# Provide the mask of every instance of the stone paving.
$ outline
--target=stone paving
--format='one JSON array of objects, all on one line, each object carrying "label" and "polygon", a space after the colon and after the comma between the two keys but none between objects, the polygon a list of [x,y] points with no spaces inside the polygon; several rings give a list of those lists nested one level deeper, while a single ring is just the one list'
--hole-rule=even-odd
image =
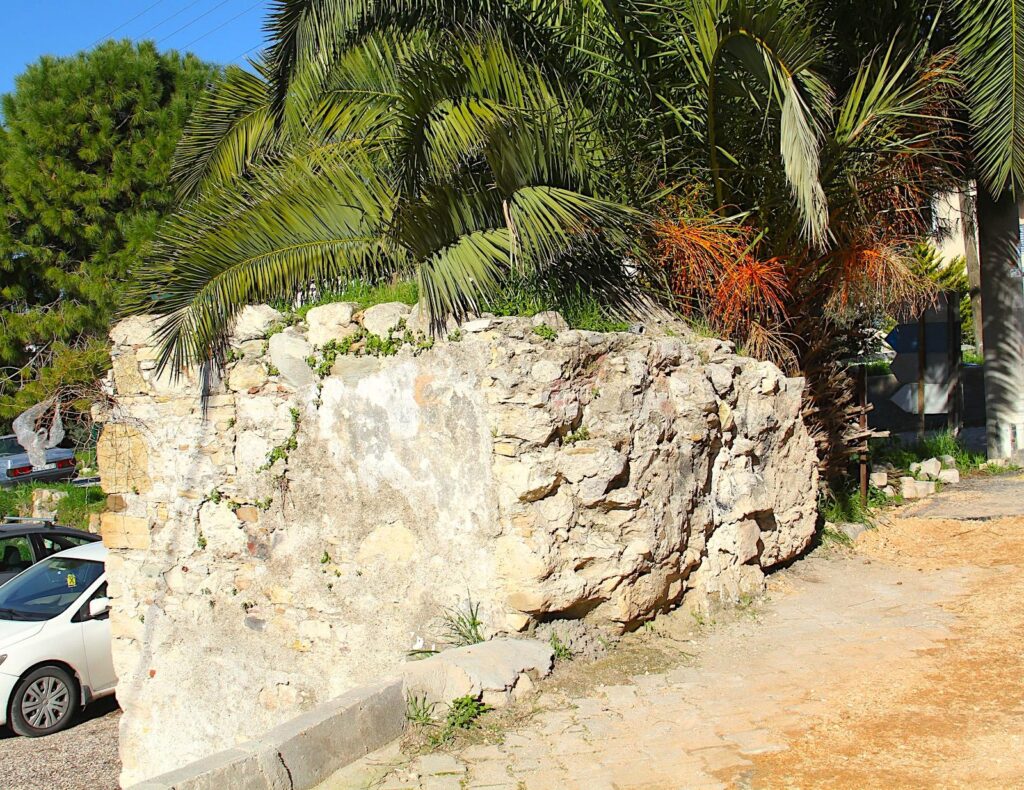
[{"label": "stone paving", "polygon": [[[591,790],[637,788],[723,788],[742,784],[754,756],[782,750],[809,725],[832,714],[832,702],[845,689],[942,643],[954,617],[936,604],[962,588],[970,572],[962,569],[919,571],[909,580],[906,570],[852,556],[822,556],[818,554],[773,578],[770,602],[745,608],[724,623],[697,628],[691,615],[681,611],[665,617],[606,658],[591,664],[567,665],[553,681],[543,685],[535,704],[539,711],[499,743],[470,746],[454,753],[433,753],[409,760],[393,749],[375,756],[323,788],[370,786],[384,790],[404,788],[492,788],[496,790]],[[615,664],[644,649],[657,651],[668,666],[650,674],[624,675],[616,683],[592,683],[615,675]]]}]

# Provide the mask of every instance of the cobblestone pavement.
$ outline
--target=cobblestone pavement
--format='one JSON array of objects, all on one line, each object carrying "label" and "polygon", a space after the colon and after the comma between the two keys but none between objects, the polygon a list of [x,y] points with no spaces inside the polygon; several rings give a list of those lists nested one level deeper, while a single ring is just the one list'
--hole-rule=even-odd
[{"label": "cobblestone pavement", "polygon": [[117,748],[118,726],[120,712],[113,698],[100,700],[88,708],[71,729],[41,738],[23,738],[15,736],[9,729],[0,727],[0,786],[5,790],[111,790],[119,787],[118,780],[120,765]]},{"label": "cobblestone pavement", "polygon": [[[496,790],[770,787],[1024,787],[1024,658],[1019,647],[1024,621],[1024,518],[1002,518],[987,493],[989,486],[1010,514],[1024,498],[1024,479],[973,484],[936,518],[890,518],[860,538],[854,551],[819,551],[772,577],[768,601],[743,607],[720,623],[699,625],[683,611],[664,616],[597,663],[567,663],[542,688],[518,726],[484,742],[411,758],[393,746],[338,775],[323,788],[492,788]],[[981,519],[972,519],[971,495]]]}]

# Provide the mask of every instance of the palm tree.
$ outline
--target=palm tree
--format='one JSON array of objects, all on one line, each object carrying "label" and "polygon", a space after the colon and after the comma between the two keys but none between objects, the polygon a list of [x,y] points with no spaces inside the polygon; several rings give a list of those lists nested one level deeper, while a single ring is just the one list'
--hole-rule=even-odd
[{"label": "palm tree", "polygon": [[[180,148],[175,174],[182,200],[140,282],[138,310],[162,314],[163,363],[177,366],[222,358],[232,315],[247,302],[293,297],[313,285],[360,277],[414,276],[434,318],[477,310],[510,276],[566,270],[617,285],[622,299],[659,284],[657,263],[673,260],[674,297],[727,317],[719,329],[793,367],[830,355],[810,351],[865,301],[914,291],[907,263],[910,239],[924,232],[930,186],[944,172],[941,100],[948,84],[943,67],[922,68],[921,48],[888,44],[852,65],[832,56],[828,31],[815,6],[788,0],[751,4],[738,0],[573,0],[278,0],[271,21],[272,44],[253,74],[232,68],[196,114]],[[716,270],[708,297],[691,299],[678,269],[698,260]],[[657,228],[684,227],[673,239],[690,247],[666,255]],[[686,195],[686,211],[665,221],[665,197]]]},{"label": "palm tree", "polygon": [[620,200],[611,163],[617,155],[588,107],[547,76],[542,63],[519,56],[505,31],[484,28],[427,36],[422,30],[366,32],[335,51],[322,71],[297,71],[282,94],[269,78],[281,54],[273,54],[256,76],[233,68],[194,117],[180,149],[175,173],[184,202],[161,232],[154,263],[140,276],[138,309],[162,314],[163,363],[175,367],[220,358],[233,313],[252,301],[291,297],[310,287],[355,278],[403,275],[417,276],[421,294],[434,317],[477,310],[506,271],[543,271],[576,251],[624,262],[636,243],[631,227],[639,214]]},{"label": "palm tree", "polygon": [[977,209],[985,367],[988,453],[991,458],[1024,457],[1024,291],[1021,281],[1020,225],[1018,203],[1024,187],[1024,3],[1020,0],[953,0],[955,16],[954,33],[966,80],[965,96],[972,128],[973,155],[978,186]]}]

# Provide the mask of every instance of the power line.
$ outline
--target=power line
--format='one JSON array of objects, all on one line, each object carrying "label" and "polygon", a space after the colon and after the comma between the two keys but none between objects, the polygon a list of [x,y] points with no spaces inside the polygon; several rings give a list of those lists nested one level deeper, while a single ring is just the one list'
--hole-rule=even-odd
[{"label": "power line", "polygon": [[175,18],[190,8],[198,4],[202,0],[192,0],[192,1],[180,9],[149,28],[138,36],[139,40],[143,38],[153,31]]},{"label": "power line", "polygon": [[205,12],[160,39],[155,43],[160,44],[182,31],[190,27],[197,22],[212,13],[219,8],[227,4],[230,0],[221,0]]},{"label": "power line", "polygon": [[265,42],[262,42],[240,53],[232,58],[227,64],[232,64],[236,63],[247,55],[258,49],[265,46]]},{"label": "power line", "polygon": [[239,18],[250,12],[262,4],[264,0],[258,0],[258,1],[239,13],[184,45],[179,48],[182,50],[186,50],[199,41],[218,31]]},{"label": "power line", "polygon": [[100,42],[109,38],[115,33],[127,26],[141,17],[163,2],[165,0],[155,0],[157,1],[148,6],[137,14],[108,32],[97,39],[90,45],[90,49]]}]

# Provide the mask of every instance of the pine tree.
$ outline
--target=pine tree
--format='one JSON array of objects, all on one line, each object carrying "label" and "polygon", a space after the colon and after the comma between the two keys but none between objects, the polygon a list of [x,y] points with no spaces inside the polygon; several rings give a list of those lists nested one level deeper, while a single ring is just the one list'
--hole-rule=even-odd
[{"label": "pine tree", "polygon": [[123,300],[123,286],[160,220],[175,202],[168,178],[173,153],[187,116],[205,85],[215,76],[215,69],[194,56],[159,52],[151,42],[109,41],[92,50],[66,58],[43,57],[16,79],[14,92],[3,97],[0,124],[0,419],[4,424],[33,403],[57,393],[76,400],[79,411],[89,407],[82,396],[108,367],[107,331]]}]

